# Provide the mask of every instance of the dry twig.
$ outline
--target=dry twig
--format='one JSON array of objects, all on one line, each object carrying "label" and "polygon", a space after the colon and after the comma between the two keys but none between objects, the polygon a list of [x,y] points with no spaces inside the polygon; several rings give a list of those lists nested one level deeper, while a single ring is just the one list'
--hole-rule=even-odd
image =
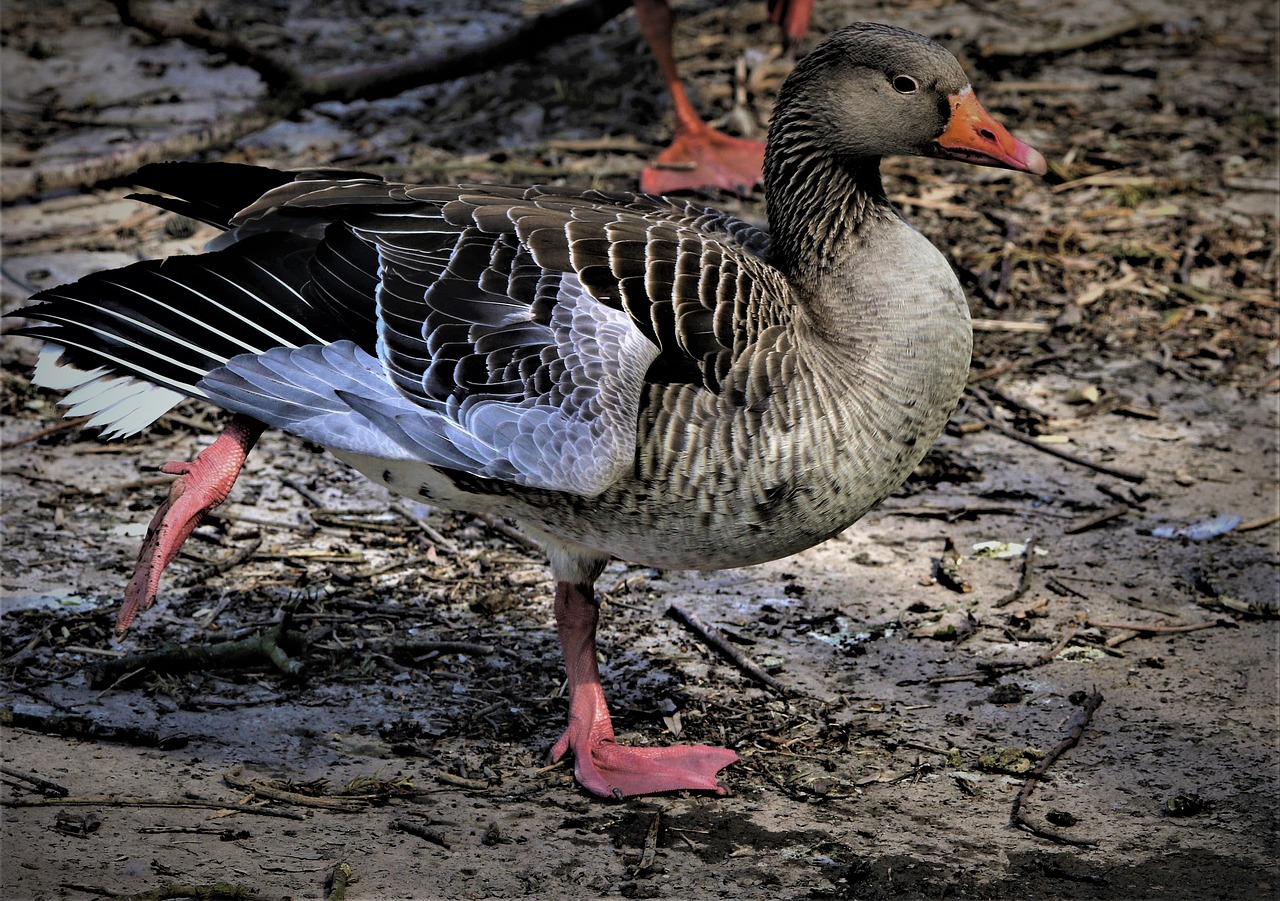
[{"label": "dry twig", "polygon": [[1067,647],[1074,641],[1078,634],[1076,629],[1072,628],[1067,628],[1060,639],[1047,651],[1037,657],[1027,668],[1033,668],[1045,665],[1051,662]]},{"label": "dry twig", "polygon": [[1082,32],[1072,33],[1041,41],[1029,40],[1015,43],[983,45],[979,50],[979,55],[985,59],[1004,59],[1060,55],[1092,47],[1115,39],[1133,32],[1148,29],[1154,22],[1149,16],[1135,15],[1116,22],[1095,27]]},{"label": "dry twig", "polygon": [[262,539],[258,537],[239,547],[225,558],[193,571],[184,576],[172,580],[173,587],[183,587],[203,584],[213,577],[228,571],[250,560],[262,545]]},{"label": "dry twig", "polygon": [[1009,825],[1024,829],[1036,835],[1063,843],[1086,846],[1097,844],[1094,840],[1072,838],[1028,821],[1023,809],[1035,787],[1052,765],[1066,752],[1078,743],[1093,714],[1103,702],[1103,696],[1095,689],[1075,713],[1069,726],[1067,736],[1048,752],[1027,776],[1013,803]]},{"label": "dry twig", "polygon": [[1080,519],[1067,526],[1064,530],[1064,534],[1077,534],[1089,530],[1109,521],[1126,515],[1131,509],[1127,503],[1118,503],[1107,508],[1098,513]]},{"label": "dry twig", "polygon": [[673,604],[666,610],[668,615],[687,626],[697,637],[732,663],[743,672],[784,697],[792,694],[790,689],[741,652],[732,646],[718,629],[704,621],[694,613]]},{"label": "dry twig", "polygon": [[21,437],[0,443],[0,451],[7,450],[41,439],[50,435],[77,428],[88,422],[91,417],[85,416],[65,420]]},{"label": "dry twig", "polygon": [[1238,524],[1233,530],[1236,532],[1245,532],[1260,529],[1280,521],[1280,513],[1278,513]]},{"label": "dry twig", "polygon": [[298,494],[308,503],[322,511],[325,510],[326,506],[325,500],[309,488],[299,479],[290,477],[281,477],[281,483],[294,491]]},{"label": "dry twig", "polygon": [[88,159],[27,169],[6,171],[6,178],[0,186],[0,202],[8,204],[58,190],[91,185],[122,177],[146,164],[188,157],[200,151],[230,145],[240,138],[266,127],[282,117],[277,113],[256,108],[196,129],[134,144],[125,148]]},{"label": "dry twig", "polygon": [[1014,590],[997,601],[994,606],[998,608],[1002,608],[1021,598],[1029,589],[1034,559],[1036,553],[1038,538],[1033,536],[1026,541],[1023,563],[1018,585]]},{"label": "dry twig", "polygon": [[326,890],[325,901],[346,901],[346,889],[354,879],[354,872],[352,867],[344,861],[340,861],[332,869],[326,881]]},{"label": "dry twig", "polygon": [[222,882],[202,884],[180,884],[170,882],[156,888],[137,893],[124,894],[98,888],[77,886],[67,883],[62,884],[67,887],[96,892],[101,895],[121,901],[168,901],[174,899],[201,901],[275,901],[276,895],[266,895],[237,884]]},{"label": "dry twig", "polygon": [[486,791],[493,787],[490,782],[481,780],[471,779],[441,770],[428,770],[428,774],[437,781],[449,785],[475,791]]},{"label": "dry twig", "polygon": [[641,856],[631,874],[632,879],[652,866],[656,858],[659,830],[661,819],[661,811],[657,810],[654,814],[648,826]]},{"label": "dry twig", "polygon": [[1237,628],[1238,624],[1232,620],[1226,619],[1218,619],[1199,623],[1176,625],[1154,624],[1131,622],[1105,622],[1088,620],[1088,624],[1096,628],[1127,630],[1137,633],[1180,633],[1197,631],[1219,627]]},{"label": "dry twig", "polygon": [[0,772],[11,777],[30,784],[34,786],[47,796],[58,797],[65,797],[69,795],[69,790],[58,784],[29,773],[6,766],[0,765]]},{"label": "dry twig", "polygon": [[510,525],[500,517],[487,514],[476,513],[472,514],[472,518],[482,523],[491,530],[496,532],[515,544],[538,552],[540,554],[544,553],[541,546],[527,535]]},{"label": "dry twig", "polygon": [[440,640],[423,640],[417,641],[393,642],[385,646],[372,642],[367,643],[368,647],[391,655],[395,659],[417,664],[425,655],[460,654],[480,657],[501,654],[515,656],[514,653],[494,645],[475,642]]},{"label": "dry twig", "polygon": [[240,138],[322,102],[384,99],[415,87],[461,77],[531,56],[553,43],[576,34],[594,31],[628,7],[628,0],[576,0],[528,18],[515,27],[469,43],[449,44],[442,51],[415,55],[399,60],[320,73],[305,73],[240,41],[235,35],[223,34],[194,23],[177,23],[155,17],[130,0],[114,0],[122,22],[162,40],[177,39],[210,52],[219,53],[259,73],[267,87],[266,98],[248,110],[196,129],[143,142],[92,159],[10,172],[0,187],[0,201],[10,203],[54,190],[89,185],[122,177],[148,163],[187,157],[201,151],[228,146]]},{"label": "dry twig", "polygon": [[1073,347],[1064,350],[1047,353],[1035,356],[1023,357],[997,364],[981,370],[971,370],[968,379],[968,384],[973,384],[1015,371],[1034,368],[1044,363],[1070,356],[1075,352],[1077,348]]},{"label": "dry twig", "polygon": [[299,812],[266,808],[251,804],[229,803],[186,796],[180,797],[149,797],[86,796],[80,797],[0,799],[0,807],[20,808],[25,807],[68,806],[150,807],[171,808],[191,808],[221,810],[298,820],[305,820],[310,815]]},{"label": "dry twig", "polygon": [[1091,461],[1053,445],[1047,445],[1006,425],[976,409],[970,408],[969,413],[989,427],[1012,439],[1063,460],[1078,465],[1131,482],[1140,483],[1146,479],[1145,474]]},{"label": "dry twig", "polygon": [[149,747],[164,750],[174,750],[186,747],[189,738],[181,734],[169,734],[163,735],[151,730],[134,727],[120,727],[99,724],[87,716],[64,710],[48,713],[6,707],[0,709],[0,726],[21,728],[40,733],[78,739],[120,743],[138,747]]},{"label": "dry twig", "polygon": [[945,540],[944,549],[936,568],[937,581],[951,590],[962,593],[970,593],[974,590],[972,585],[966,581],[960,573],[960,569],[963,559],[958,550],[952,537],[948,535]]},{"label": "dry twig", "polygon": [[964,682],[986,683],[1010,674],[1040,667],[1053,662],[1061,651],[1071,644],[1078,636],[1078,631],[1070,627],[1051,648],[1028,662],[994,663],[985,664],[980,670],[953,675],[932,677],[927,682],[931,685],[950,684]]},{"label": "dry twig", "polygon": [[441,832],[429,828],[423,824],[416,823],[406,818],[400,818],[392,821],[391,828],[408,833],[448,850],[449,845]]},{"label": "dry twig", "polygon": [[238,668],[247,663],[260,663],[265,659],[286,675],[294,675],[301,671],[303,664],[290,658],[279,644],[285,639],[288,617],[284,618],[270,629],[243,639],[196,646],[186,646],[175,643],[167,643],[153,651],[107,661],[96,665],[90,673],[90,687],[99,688],[118,683],[121,678],[136,672],[149,670],[168,673],[182,673],[220,668]]},{"label": "dry twig", "polygon": [[243,767],[238,766],[223,775],[225,782],[232,787],[250,793],[258,798],[305,807],[311,807],[340,812],[359,812],[368,809],[368,803],[362,799],[321,797],[275,788],[243,778]]},{"label": "dry twig", "polygon": [[447,554],[453,555],[459,553],[456,545],[432,526],[423,518],[416,515],[404,504],[396,502],[391,504],[390,510],[408,521],[420,529],[434,545]]}]

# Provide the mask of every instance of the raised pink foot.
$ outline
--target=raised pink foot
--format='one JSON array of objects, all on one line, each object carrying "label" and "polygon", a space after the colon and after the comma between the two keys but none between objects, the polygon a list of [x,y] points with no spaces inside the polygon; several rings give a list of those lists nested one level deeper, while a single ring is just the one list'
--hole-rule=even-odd
[{"label": "raised pink foot", "polygon": [[180,476],[171,486],[169,496],[155,513],[147,531],[117,619],[116,633],[121,636],[128,628],[138,612],[154,602],[163,570],[174,559],[185,540],[199,524],[205,513],[226,500],[248,454],[266,425],[243,415],[235,415],[217,439],[191,462],[170,462],[161,467],[162,472]]},{"label": "raised pink foot", "polygon": [[652,194],[666,194],[681,190],[709,187],[719,187],[738,194],[747,194],[761,179],[764,151],[764,143],[728,136],[700,122],[700,128],[678,132],[672,143],[655,161],[655,165],[645,169],[641,176],[641,191]]},{"label": "raised pink foot", "polygon": [[621,797],[687,789],[726,792],[716,779],[717,772],[740,759],[732,750],[701,745],[654,748],[630,748],[616,742],[600,680],[596,654],[596,629],[599,616],[591,585],[557,582],[555,604],[557,627],[568,674],[570,710],[569,725],[550,753],[550,760],[559,760],[567,751],[573,751],[575,778],[582,787],[602,797]]}]

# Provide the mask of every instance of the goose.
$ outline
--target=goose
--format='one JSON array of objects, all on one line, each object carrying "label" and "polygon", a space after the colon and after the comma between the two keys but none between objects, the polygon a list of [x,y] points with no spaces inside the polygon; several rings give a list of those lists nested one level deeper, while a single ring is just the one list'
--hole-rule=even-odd
[{"label": "goose", "polygon": [[973,338],[965,297],[943,254],[898,214],[881,187],[879,159],[912,153],[1044,175],[1046,160],[984,111],[955,57],[927,37],[882,24],[856,24],[835,32],[799,62],[780,90],[763,163],[769,231],[679,198],[544,187],[429,186],[338,170],[282,171],[230,163],[160,163],[139,169],[140,199],[226,229],[205,253],[137,263],[35,294],[23,331],[44,341],[34,383],[69,392],[62,402],[111,436],[136,433],[185,397],[205,400],[233,413],[225,431],[193,460],[163,467],[178,477],[150,525],[117,622],[121,632],[156,595],[161,573],[204,513],[225,498],[257,437],[269,425],[320,445],[390,491],[445,508],[510,517],[545,550],[554,582],[554,615],[567,673],[568,724],[549,754],[554,761],[572,752],[576,781],[591,794],[615,798],[685,789],[725,793],[718,774],[738,758],[731,749],[704,746],[628,747],[616,742],[597,664],[595,581],[611,558],[667,569],[715,570],[772,560],[806,549],[846,529],[902,483],[943,428],[965,385]]}]

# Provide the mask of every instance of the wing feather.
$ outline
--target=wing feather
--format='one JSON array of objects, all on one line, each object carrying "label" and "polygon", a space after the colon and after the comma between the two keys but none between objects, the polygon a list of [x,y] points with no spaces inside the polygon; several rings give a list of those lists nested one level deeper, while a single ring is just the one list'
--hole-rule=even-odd
[{"label": "wing feather", "polygon": [[[575,195],[545,188],[435,187],[394,184],[364,173],[310,172],[261,176],[262,194],[234,212],[245,198],[173,187],[188,167],[152,169],[148,186],[179,194],[167,207],[187,209],[228,230],[217,254],[145,264],[42,295],[29,332],[60,344],[76,365],[93,371],[77,382],[79,408],[135,424],[158,401],[184,394],[204,397],[341,451],[416,460],[479,477],[591,496],[634,468],[643,417],[678,416],[694,396],[719,393],[731,372],[734,396],[765,403],[777,372],[740,365],[766,330],[787,320],[790,289],[767,263],[768,237],[750,225],[689,202],[593,191]],[[660,394],[676,406],[661,413],[644,410]],[[138,392],[136,378],[156,383],[166,395]]]}]

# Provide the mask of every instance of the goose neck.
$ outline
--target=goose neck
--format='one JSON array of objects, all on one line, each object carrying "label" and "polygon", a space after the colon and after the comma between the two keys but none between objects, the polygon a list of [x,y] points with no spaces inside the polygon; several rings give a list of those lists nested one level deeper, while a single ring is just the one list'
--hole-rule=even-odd
[{"label": "goose neck", "polygon": [[766,162],[766,203],[772,238],[774,264],[797,285],[814,290],[824,278],[842,269],[844,260],[853,253],[867,230],[886,217],[898,218],[883,191],[877,157],[847,160],[818,155],[787,159],[780,154],[771,156]]}]

